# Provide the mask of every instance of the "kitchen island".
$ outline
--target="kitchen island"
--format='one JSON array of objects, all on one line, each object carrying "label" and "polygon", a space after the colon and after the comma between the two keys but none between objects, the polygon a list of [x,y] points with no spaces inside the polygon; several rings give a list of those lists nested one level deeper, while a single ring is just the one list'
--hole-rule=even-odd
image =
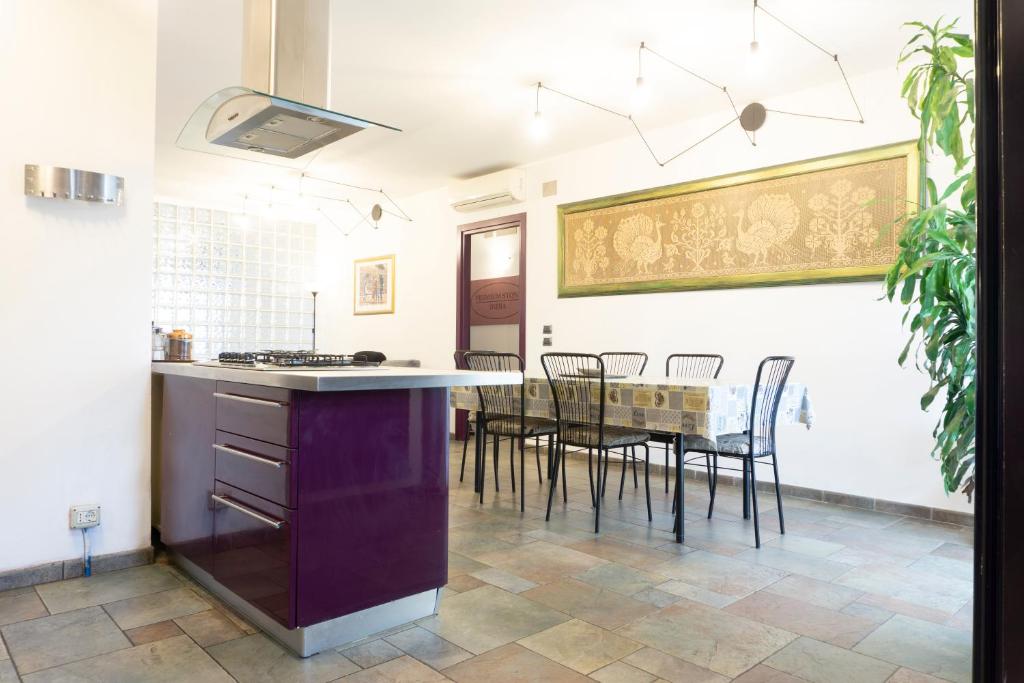
[{"label": "kitchen island", "polygon": [[449,391],[451,387],[520,382],[519,373],[483,373],[398,367],[268,371],[187,364],[154,364],[154,372],[162,375],[160,430],[160,536],[179,566],[278,641],[305,657],[435,613],[440,589],[447,581]]}]

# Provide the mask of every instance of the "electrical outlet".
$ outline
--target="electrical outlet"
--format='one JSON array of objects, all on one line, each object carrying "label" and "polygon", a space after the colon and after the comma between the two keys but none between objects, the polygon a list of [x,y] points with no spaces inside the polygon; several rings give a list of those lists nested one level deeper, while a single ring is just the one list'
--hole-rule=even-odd
[{"label": "electrical outlet", "polygon": [[78,505],[70,507],[70,528],[74,529],[94,527],[100,525],[100,506],[97,504],[87,504],[85,505]]}]

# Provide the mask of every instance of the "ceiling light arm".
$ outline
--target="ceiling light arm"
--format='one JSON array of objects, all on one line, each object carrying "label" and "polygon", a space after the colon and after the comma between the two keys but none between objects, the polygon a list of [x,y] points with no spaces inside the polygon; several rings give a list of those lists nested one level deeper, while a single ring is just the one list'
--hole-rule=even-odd
[{"label": "ceiling light arm", "polygon": [[[300,186],[302,179],[306,178],[320,182],[332,184],[341,187],[369,192],[375,192],[381,195],[397,210],[398,214],[389,211],[388,213],[408,222],[413,222],[413,219],[400,207],[396,201],[381,188],[373,188],[332,180],[311,175],[306,173],[302,173],[300,179]],[[331,197],[320,196],[320,198],[338,201],[346,201],[351,203],[347,198],[343,200]]]},{"label": "ceiling light arm", "polygon": [[757,0],[753,0],[753,12],[756,20],[756,13],[759,10],[785,28],[792,33],[799,37],[806,42],[830,57],[837,59],[837,55],[831,52],[776,16],[764,8]]},{"label": "ceiling light arm", "polygon": [[654,56],[660,59],[666,63],[711,86],[719,90],[725,90],[725,86],[718,84],[674,61],[641,43],[641,50],[645,50]]},{"label": "ceiling light arm", "polygon": [[659,165],[663,167],[704,142],[739,120],[738,115],[715,130],[682,150],[662,161],[657,156],[639,127],[635,121],[630,116],[630,120],[639,136],[644,143],[652,157]]},{"label": "ceiling light arm", "polygon": [[569,94],[538,82],[537,84],[538,96],[541,89],[556,94],[573,101],[605,112],[624,119],[631,119],[629,115],[611,109]]}]

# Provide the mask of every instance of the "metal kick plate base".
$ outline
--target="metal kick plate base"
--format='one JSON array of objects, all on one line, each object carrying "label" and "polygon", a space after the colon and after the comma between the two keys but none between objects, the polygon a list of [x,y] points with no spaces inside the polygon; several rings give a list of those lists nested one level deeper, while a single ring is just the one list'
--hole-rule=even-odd
[{"label": "metal kick plate base", "polygon": [[301,657],[309,657],[322,651],[346,645],[437,613],[440,597],[440,587],[313,625],[294,629],[286,628],[219,583],[207,572],[178,554],[170,552],[173,561],[201,585],[226,603],[254,625],[292,652]]},{"label": "metal kick plate base", "polygon": [[50,199],[70,199],[122,206],[124,197],[124,177],[89,171],[61,167],[26,164],[24,168],[24,192],[26,196]]}]

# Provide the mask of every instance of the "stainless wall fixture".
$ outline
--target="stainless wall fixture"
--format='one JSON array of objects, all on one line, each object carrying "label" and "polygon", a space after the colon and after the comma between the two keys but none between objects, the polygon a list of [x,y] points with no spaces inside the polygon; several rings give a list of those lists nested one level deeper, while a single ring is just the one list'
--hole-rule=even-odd
[{"label": "stainless wall fixture", "polygon": [[69,199],[109,204],[121,207],[124,196],[124,177],[97,172],[53,166],[26,164],[24,168],[24,192],[26,196],[50,199]]},{"label": "stainless wall fixture", "polygon": [[266,162],[267,155],[283,159],[297,159],[368,127],[399,129],[330,110],[330,0],[244,0],[244,14],[242,85],[223,89],[204,101],[186,123],[177,140],[178,146],[187,149]]}]

